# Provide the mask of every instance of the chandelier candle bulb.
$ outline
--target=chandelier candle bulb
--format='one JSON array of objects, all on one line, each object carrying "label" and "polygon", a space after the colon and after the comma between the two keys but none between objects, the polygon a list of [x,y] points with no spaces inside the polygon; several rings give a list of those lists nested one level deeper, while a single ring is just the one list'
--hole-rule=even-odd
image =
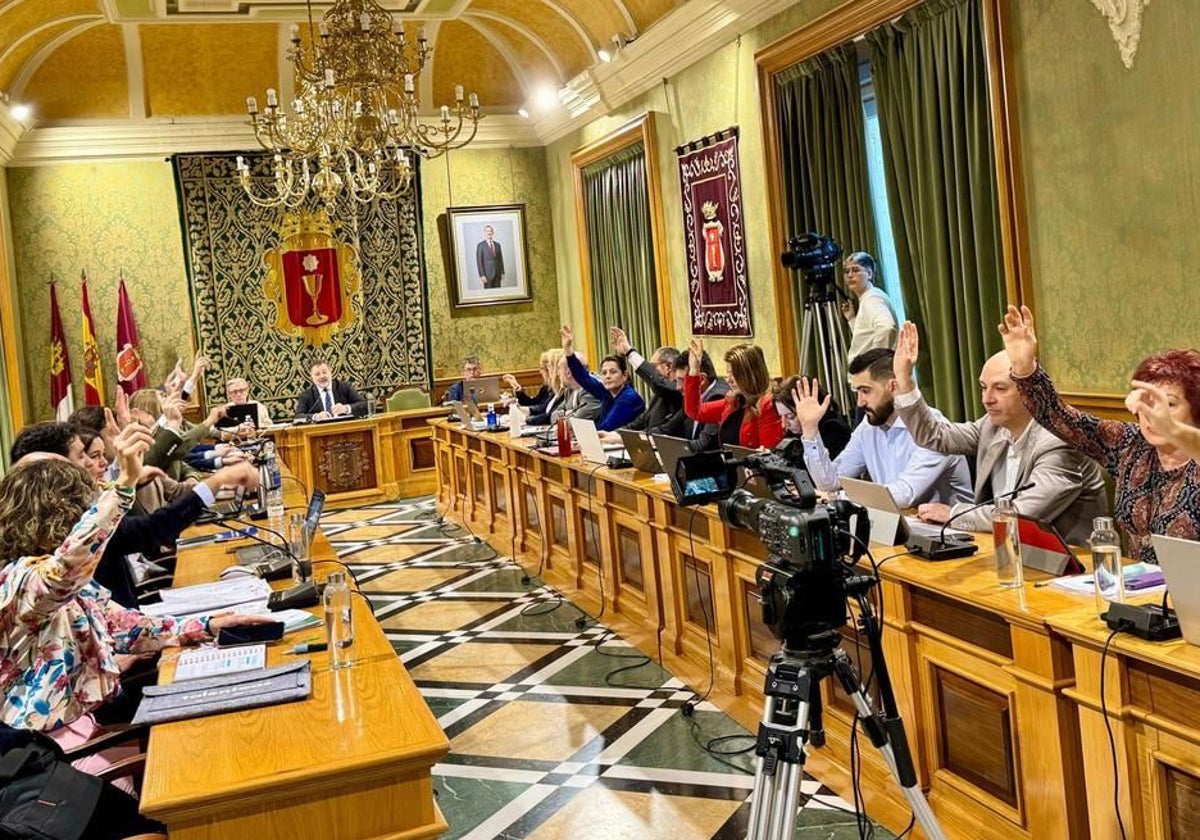
[{"label": "chandelier candle bulb", "polygon": [[455,85],[455,98],[456,102],[460,103],[463,101],[464,93],[464,89],[462,85]]},{"label": "chandelier candle bulb", "polygon": [[290,33],[292,42],[298,44],[300,41],[300,28],[298,24],[292,24],[290,28]]},{"label": "chandelier candle bulb", "polygon": [[267,95],[266,100],[268,108],[274,108],[278,106],[277,90],[268,88],[266,93]]},{"label": "chandelier candle bulb", "polygon": [[319,33],[321,38],[328,38],[329,34],[327,25],[323,20],[319,25]]},{"label": "chandelier candle bulb", "polygon": [[442,105],[440,111],[441,109],[441,118],[444,123],[448,123],[450,118],[450,110],[448,106]]},{"label": "chandelier candle bulb", "polygon": [[405,92],[412,93],[415,89],[414,78],[412,74],[406,74],[404,78]]},{"label": "chandelier candle bulb", "polygon": [[247,111],[251,115],[255,115],[258,111],[256,98],[252,96],[246,98]]},{"label": "chandelier candle bulb", "polygon": [[365,12],[360,13],[359,20],[361,28],[363,32],[370,32],[371,25],[370,13],[363,11]]},{"label": "chandelier candle bulb", "polygon": [[469,101],[470,107],[474,109],[478,109],[479,105],[478,97],[476,93],[472,92],[469,97]]},{"label": "chandelier candle bulb", "polygon": [[335,79],[334,70],[331,68],[326,68],[324,72],[324,81],[327,88],[332,88],[335,84]]}]

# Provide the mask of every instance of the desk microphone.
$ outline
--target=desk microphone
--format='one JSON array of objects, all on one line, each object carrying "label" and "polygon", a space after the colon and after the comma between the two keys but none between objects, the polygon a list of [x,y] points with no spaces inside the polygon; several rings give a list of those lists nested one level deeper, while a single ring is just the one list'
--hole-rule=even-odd
[{"label": "desk microphone", "polygon": [[910,533],[906,547],[916,556],[932,561],[939,561],[967,557],[977,552],[978,548],[974,542],[960,539],[947,539],[946,530],[952,522],[963,515],[1006,498],[1015,498],[1018,494],[1034,487],[1034,482],[1029,482],[1017,488],[966,508],[951,516],[944,524],[936,537],[932,537]]}]

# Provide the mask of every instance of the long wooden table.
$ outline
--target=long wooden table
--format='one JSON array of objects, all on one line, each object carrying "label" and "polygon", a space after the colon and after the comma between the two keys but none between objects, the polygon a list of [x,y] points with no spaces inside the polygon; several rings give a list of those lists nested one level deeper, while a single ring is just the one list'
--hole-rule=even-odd
[{"label": "long wooden table", "polygon": [[[432,796],[431,768],[449,752],[447,740],[363,597],[353,599],[355,638],[349,652],[354,664],[349,669],[330,670],[328,652],[306,654],[313,666],[313,694],[306,701],[152,726],[141,800],[142,812],[167,824],[172,840],[264,840],[305,837],[345,840],[434,838],[448,828]],[[249,542],[202,545],[179,553],[175,584],[180,586],[215,580],[222,569],[236,562],[230,551]],[[281,644],[268,647],[268,667],[297,659],[284,652],[298,642],[324,639],[324,624],[288,635]],[[333,548],[320,532],[313,542],[314,574],[319,580],[335,569]],[[159,679],[170,682],[178,651],[164,653]],[[288,488],[285,494],[290,505],[304,505],[300,491]],[[219,530],[213,526],[201,526],[187,535]]]},{"label": "long wooden table", "polygon": [[332,422],[279,426],[267,431],[275,440],[280,456],[292,469],[294,475],[308,488],[322,489],[327,495],[329,505],[366,504],[433,493],[437,484],[429,419],[446,416],[447,409],[435,406]]},{"label": "long wooden table", "polygon": [[[723,524],[714,505],[680,508],[665,484],[646,474],[533,452],[528,440],[465,430],[457,422],[433,422],[439,503],[491,539],[498,551],[509,552],[594,614],[604,603],[605,620],[651,657],[661,648],[665,665],[702,690],[708,678],[708,636],[712,637],[717,702],[752,730],[758,723],[766,659],[780,647],[761,622],[754,573],[766,555],[755,536]],[[950,837],[999,838],[1089,837],[1088,800],[1076,702],[1068,693],[1075,683],[1071,644],[1051,629],[1050,617],[1084,608],[1091,599],[1032,584],[1046,575],[1029,570],[1022,591],[999,587],[989,538],[982,536],[976,557],[936,564],[905,556],[885,561],[880,571],[885,628],[884,648],[922,784]],[[827,747],[812,751],[808,769],[848,798],[851,706],[829,683],[825,687]],[[896,831],[908,824],[908,809],[882,761],[866,744],[863,777],[871,814]],[[844,647],[865,675],[870,669],[869,656],[847,641]],[[896,552],[879,549],[877,560]]]}]

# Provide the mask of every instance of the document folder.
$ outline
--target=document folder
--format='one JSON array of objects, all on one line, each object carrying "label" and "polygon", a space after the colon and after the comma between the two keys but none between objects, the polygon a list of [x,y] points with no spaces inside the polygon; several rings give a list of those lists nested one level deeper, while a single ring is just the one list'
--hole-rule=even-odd
[{"label": "document folder", "polygon": [[174,683],[170,685],[146,687],[143,691],[143,698],[133,719],[134,724],[151,724],[198,717],[307,699],[311,694],[311,663],[306,660],[271,668]]}]

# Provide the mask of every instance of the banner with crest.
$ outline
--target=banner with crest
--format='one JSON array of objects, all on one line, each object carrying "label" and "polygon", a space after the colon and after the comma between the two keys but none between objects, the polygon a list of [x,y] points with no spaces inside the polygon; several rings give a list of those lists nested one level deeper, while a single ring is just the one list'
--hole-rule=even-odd
[{"label": "banner with crest", "polygon": [[[362,205],[342,196],[329,216],[314,207],[291,210],[263,208],[251,204],[240,185],[234,154],[180,154],[173,158],[181,209],[197,348],[211,360],[203,382],[207,402],[224,401],[226,379],[243,376],[251,385],[251,398],[265,403],[274,416],[292,416],[297,395],[309,384],[310,366],[316,360],[329,362],[336,376],[381,399],[402,386],[430,387],[430,345],[418,171],[408,195]],[[253,177],[271,179],[271,156],[244,154]]]},{"label": "banner with crest", "polygon": [[681,186],[692,334],[700,336],[745,337],[753,335],[748,281],[737,126],[725,130],[677,148]]}]

